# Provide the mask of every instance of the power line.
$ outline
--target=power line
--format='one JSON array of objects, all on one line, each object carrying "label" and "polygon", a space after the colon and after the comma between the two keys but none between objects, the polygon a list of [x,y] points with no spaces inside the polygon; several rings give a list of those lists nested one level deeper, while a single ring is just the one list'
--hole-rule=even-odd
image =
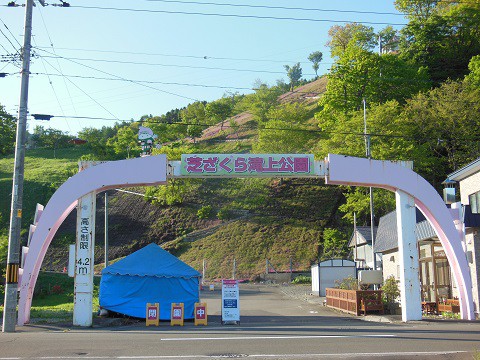
[{"label": "power line", "polygon": [[200,87],[207,88],[231,89],[238,90],[253,90],[252,88],[242,87],[225,86],[221,86],[201,84],[185,83],[171,82],[167,82],[147,80],[140,80],[124,79],[103,77],[85,76],[80,75],[56,74],[36,72],[37,73],[30,73],[33,75],[59,76],[64,76],[72,78],[90,79],[95,80],[118,81],[131,82],[153,84],[175,85],[182,86]]},{"label": "power line", "polygon": [[9,37],[0,29],[0,32],[6,39],[14,49],[17,54],[19,54],[18,50],[15,46],[11,41]]},{"label": "power line", "polygon": [[[178,14],[185,15],[214,16],[220,17],[239,18],[259,19],[266,20],[284,20],[293,21],[316,22],[346,23],[350,22],[352,21],[342,20],[319,19],[307,18],[283,17],[252,15],[227,14],[217,13],[194,12],[159,10],[145,9],[123,8],[107,7],[89,6],[85,6],[71,5],[72,8],[90,9],[97,10],[124,11],[134,12],[153,13]],[[380,25],[403,26],[408,25],[404,23],[370,22],[368,21],[355,21],[358,23],[372,25]]]},{"label": "power line", "polygon": [[[111,112],[104,106],[101,104],[89,94],[81,88],[71,80],[65,77],[63,78],[66,79],[79,90],[85,95],[89,98],[99,106],[112,116],[115,117],[115,115]],[[48,65],[58,72],[59,71],[46,60],[44,60]]]},{"label": "power line", "polygon": [[[419,139],[414,136],[409,136],[401,134],[370,133],[347,131],[328,131],[320,129],[285,128],[262,126],[257,126],[257,130],[287,131],[296,132],[304,132],[317,133],[327,135],[351,135],[361,137],[365,137],[365,135],[373,137],[392,138],[399,138],[417,140],[425,140],[444,141],[444,139],[440,139],[436,137],[423,137]],[[219,125],[217,124],[189,123],[185,122],[164,122],[152,120],[153,119],[137,121],[117,119],[97,117],[79,116],[57,116],[55,115],[51,117],[66,118],[71,118],[93,120],[118,121],[130,123],[135,123],[133,122],[156,124],[173,125],[190,126],[211,127]],[[480,140],[480,136],[473,136],[470,138],[464,138],[459,140],[472,141],[476,141]],[[237,127],[224,123],[223,128],[232,128]],[[252,127],[244,125],[238,125],[238,128],[250,128]]]},{"label": "power line", "polygon": [[309,11],[318,12],[329,12],[342,13],[363,14],[386,15],[390,15],[403,16],[406,14],[400,13],[385,12],[363,11],[329,9],[309,8],[295,7],[272,6],[262,5],[254,5],[240,4],[222,3],[206,2],[190,1],[168,0],[147,0],[145,1],[154,2],[174,3],[185,4],[210,5],[229,7],[255,8],[268,9],[291,10]]},{"label": "power line", "polygon": [[[87,61],[96,62],[114,63],[121,64],[128,64],[146,66],[176,67],[177,68],[199,69],[208,70],[232,71],[241,72],[265,73],[272,74],[285,74],[285,71],[273,71],[261,70],[245,69],[225,68],[215,67],[195,66],[189,65],[167,64],[144,62],[127,61],[119,60],[100,59],[86,58],[66,57],[55,55],[57,56],[42,56],[48,58],[59,58],[69,60]],[[303,74],[309,76],[313,76],[316,74]]]},{"label": "power line", "polygon": [[[107,75],[112,76],[121,80],[139,85],[145,87],[164,93],[175,96],[183,98],[188,100],[199,101],[201,100],[199,100],[175,93],[167,91],[145,84],[136,82],[132,80],[129,80],[117,75],[112,74],[78,62],[71,59],[60,56],[56,56],[58,57],[67,60],[76,64],[90,69]],[[42,51],[51,54],[53,54],[45,50],[40,50]]]},{"label": "power line", "polygon": [[[298,61],[290,60],[284,60],[262,59],[246,58],[224,57],[220,57],[204,55],[186,55],[176,54],[156,53],[129,51],[104,50],[100,49],[71,48],[71,47],[56,47],[57,50],[79,51],[84,52],[112,53],[117,54],[126,54],[146,56],[161,56],[168,57],[187,58],[203,60],[217,60],[240,61],[256,62],[279,63],[295,63]],[[36,48],[40,49],[44,49],[51,48],[44,46],[36,46]],[[334,63],[328,62],[321,62],[321,64],[331,65]],[[310,65],[310,62],[299,62],[305,65]]]}]

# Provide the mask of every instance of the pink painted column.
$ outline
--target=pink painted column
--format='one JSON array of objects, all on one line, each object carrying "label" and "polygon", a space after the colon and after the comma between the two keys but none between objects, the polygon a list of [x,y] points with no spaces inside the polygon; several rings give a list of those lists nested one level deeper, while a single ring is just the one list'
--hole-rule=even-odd
[{"label": "pink painted column", "polygon": [[472,285],[468,264],[462,245],[462,241],[455,227],[453,219],[443,200],[433,187],[424,179],[413,171],[398,164],[388,161],[371,160],[340,155],[328,154],[328,173],[325,183],[383,188],[395,192],[399,190],[414,198],[415,206],[423,213],[434,229],[444,249],[452,271],[453,277],[459,292],[459,299],[462,319],[474,320]]},{"label": "pink painted column", "polygon": [[146,186],[166,184],[167,176],[167,162],[166,155],[152,156],[104,163],[87,169],[68,179],[54,194],[44,209],[31,240],[28,253],[26,257],[19,289],[20,295],[18,309],[18,326],[30,322],[30,310],[33,292],[40,268],[47,250],[57,230],[68,215],[75,207],[79,198],[91,192],[95,193],[113,188],[140,186]]}]

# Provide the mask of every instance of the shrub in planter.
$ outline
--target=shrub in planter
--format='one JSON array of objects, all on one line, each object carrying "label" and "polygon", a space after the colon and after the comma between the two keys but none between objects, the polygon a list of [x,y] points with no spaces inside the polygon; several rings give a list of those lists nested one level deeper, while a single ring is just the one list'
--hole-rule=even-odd
[{"label": "shrub in planter", "polygon": [[388,311],[392,314],[396,314],[396,309],[398,309],[398,304],[396,300],[400,295],[400,290],[398,284],[398,282],[393,275],[386,279],[382,287],[383,293],[383,300],[387,311]]}]

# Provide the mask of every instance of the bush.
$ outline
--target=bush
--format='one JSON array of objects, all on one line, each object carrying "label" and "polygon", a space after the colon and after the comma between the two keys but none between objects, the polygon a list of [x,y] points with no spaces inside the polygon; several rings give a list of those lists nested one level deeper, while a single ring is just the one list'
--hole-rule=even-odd
[{"label": "bush", "polygon": [[398,284],[398,282],[393,275],[387,278],[384,283],[381,289],[382,291],[383,301],[386,308],[391,314],[395,314],[397,305],[396,300],[400,295],[400,290]]},{"label": "bush", "polygon": [[337,288],[345,290],[358,290],[358,280],[352,276],[350,276],[341,280],[335,280],[335,288]]},{"label": "bush", "polygon": [[208,205],[204,206],[200,209],[197,212],[197,217],[200,219],[207,219],[211,217],[213,213],[213,209],[212,206]]},{"label": "bush", "polygon": [[217,218],[220,220],[228,220],[232,218],[233,216],[232,212],[230,210],[226,209],[220,209],[217,214]]},{"label": "bush", "polygon": [[310,276],[300,275],[293,279],[292,284],[311,284],[311,278]]},{"label": "bush", "polygon": [[382,289],[383,293],[384,301],[388,304],[394,303],[400,294],[400,290],[398,284],[398,282],[393,275],[387,278],[384,283],[381,289]]}]

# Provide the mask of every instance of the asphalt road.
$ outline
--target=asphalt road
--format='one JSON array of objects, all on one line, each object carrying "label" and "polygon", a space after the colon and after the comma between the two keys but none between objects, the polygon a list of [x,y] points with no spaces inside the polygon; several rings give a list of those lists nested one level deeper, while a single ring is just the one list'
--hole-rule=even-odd
[{"label": "asphalt road", "polygon": [[208,304],[209,326],[197,326],[187,321],[183,327],[177,326],[173,327],[167,322],[161,322],[159,327],[145,327],[143,322],[113,327],[111,319],[96,320],[94,328],[76,328],[68,325],[40,324],[18,327],[16,333],[0,333],[0,360],[8,359],[188,359],[250,358],[261,359],[364,359],[370,358],[395,359],[480,359],[480,321],[472,322],[437,320],[422,321],[405,324],[400,322],[384,323],[360,320],[352,316],[339,313],[322,306],[320,302],[310,302],[285,295],[281,286],[241,286],[240,297],[241,323],[236,325],[221,325],[220,310],[220,291],[204,291],[201,296]]}]

